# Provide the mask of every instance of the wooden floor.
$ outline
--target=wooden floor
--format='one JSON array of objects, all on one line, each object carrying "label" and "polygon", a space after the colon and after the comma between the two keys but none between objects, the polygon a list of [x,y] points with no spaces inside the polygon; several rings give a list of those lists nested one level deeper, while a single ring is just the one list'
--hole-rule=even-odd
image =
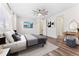
[{"label": "wooden floor", "polygon": [[63,41],[62,38],[58,37],[57,39],[53,38],[48,38],[48,41],[53,44],[58,46],[59,48],[48,53],[47,56],[79,56],[79,46],[77,46],[73,48],[68,47]]}]

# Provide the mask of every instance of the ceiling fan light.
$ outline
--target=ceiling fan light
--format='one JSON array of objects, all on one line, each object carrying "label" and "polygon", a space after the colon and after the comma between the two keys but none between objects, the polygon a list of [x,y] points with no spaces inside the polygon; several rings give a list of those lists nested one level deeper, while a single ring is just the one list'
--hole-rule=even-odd
[{"label": "ceiling fan light", "polygon": [[43,14],[39,13],[38,12],[38,16],[41,16]]}]

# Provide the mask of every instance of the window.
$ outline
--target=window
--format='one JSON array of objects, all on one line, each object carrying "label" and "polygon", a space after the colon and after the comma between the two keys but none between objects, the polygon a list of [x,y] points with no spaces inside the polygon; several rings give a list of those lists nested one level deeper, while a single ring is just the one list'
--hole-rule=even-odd
[{"label": "window", "polygon": [[4,29],[5,18],[2,6],[0,4],[0,31],[3,31]]}]

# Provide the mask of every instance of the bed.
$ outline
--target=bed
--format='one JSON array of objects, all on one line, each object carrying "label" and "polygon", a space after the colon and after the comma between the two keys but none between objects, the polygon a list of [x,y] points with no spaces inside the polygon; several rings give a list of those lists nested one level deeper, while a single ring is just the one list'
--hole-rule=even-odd
[{"label": "bed", "polygon": [[47,37],[42,35],[29,34],[25,34],[25,36],[27,44],[26,43],[27,47],[30,46],[40,44],[41,44],[43,47],[45,43],[46,45]]},{"label": "bed", "polygon": [[[9,31],[4,33],[6,38],[6,44],[1,45],[4,47],[2,48],[10,48],[11,49],[11,53],[13,53],[21,51],[26,49],[31,46],[37,45],[41,44],[39,45],[42,45],[43,48],[47,40],[47,37],[42,35],[28,34],[22,35],[22,34],[17,33],[18,34],[14,36],[17,36],[19,34],[20,38],[20,40],[18,41],[14,41],[13,37],[11,36],[16,33],[13,32],[14,31]],[[17,40],[17,37],[16,38]]]}]

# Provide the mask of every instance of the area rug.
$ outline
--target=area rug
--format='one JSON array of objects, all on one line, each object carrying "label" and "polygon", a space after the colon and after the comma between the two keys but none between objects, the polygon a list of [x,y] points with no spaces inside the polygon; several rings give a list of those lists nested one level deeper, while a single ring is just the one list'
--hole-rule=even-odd
[{"label": "area rug", "polygon": [[44,47],[39,47],[41,46],[37,47],[39,46],[34,46],[27,49],[23,51],[19,52],[19,54],[17,55],[22,56],[43,56],[52,51],[58,48],[57,46],[48,42],[47,42]]}]

